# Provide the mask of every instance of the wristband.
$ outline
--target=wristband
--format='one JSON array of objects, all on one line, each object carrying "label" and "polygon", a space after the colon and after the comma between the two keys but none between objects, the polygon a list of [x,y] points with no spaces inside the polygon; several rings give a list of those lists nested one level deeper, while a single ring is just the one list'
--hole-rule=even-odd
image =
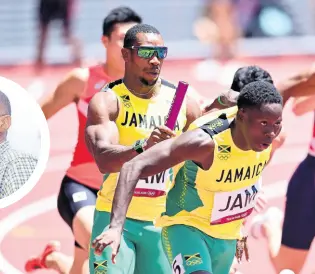
[{"label": "wristband", "polygon": [[138,140],[134,143],[133,148],[138,154],[139,154],[145,151],[146,139],[142,139]]},{"label": "wristband", "polygon": [[218,99],[219,104],[223,106],[229,106],[221,101],[221,96],[222,95],[218,96],[217,101]]}]

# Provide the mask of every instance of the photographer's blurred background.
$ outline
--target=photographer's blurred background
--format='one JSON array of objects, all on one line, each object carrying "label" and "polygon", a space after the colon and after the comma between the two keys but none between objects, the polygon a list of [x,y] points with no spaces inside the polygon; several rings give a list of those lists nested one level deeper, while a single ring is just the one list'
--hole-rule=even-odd
[{"label": "photographer's blurred background", "polygon": [[[98,60],[103,58],[104,52],[99,42],[101,34],[101,23],[104,17],[109,10],[120,5],[129,5],[143,16],[144,21],[155,26],[161,31],[170,50],[168,59],[188,59],[213,57],[221,61],[240,56],[274,56],[286,54],[303,54],[314,53],[315,18],[314,13],[314,3],[310,0],[210,0],[165,0],[155,1],[133,0],[91,0],[87,1],[79,0],[29,0],[21,1],[3,0],[0,9],[0,65],[16,65],[38,61],[42,61],[48,64],[79,62],[80,56],[84,60]],[[43,56],[39,56],[41,44],[45,48]],[[40,36],[47,42],[40,43]],[[52,21],[58,17],[64,19]]]}]

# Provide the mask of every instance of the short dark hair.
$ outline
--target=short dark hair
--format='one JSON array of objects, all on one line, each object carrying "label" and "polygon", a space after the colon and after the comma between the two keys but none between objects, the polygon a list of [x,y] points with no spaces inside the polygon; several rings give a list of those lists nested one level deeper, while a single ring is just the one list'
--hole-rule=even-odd
[{"label": "short dark hair", "polygon": [[259,80],[261,81],[256,81],[248,84],[242,89],[238,98],[237,103],[238,108],[246,108],[259,107],[264,104],[283,104],[283,100],[280,94],[273,84],[270,83],[263,80]]},{"label": "short dark hair", "polygon": [[6,94],[1,91],[0,92],[0,99],[1,111],[3,107],[3,112],[0,113],[0,115],[11,115],[11,105],[9,100]]},{"label": "short dark hair", "polygon": [[146,24],[138,24],[129,29],[126,34],[124,40],[124,48],[128,48],[132,46],[136,43],[137,39],[136,35],[139,33],[149,33],[160,34],[160,32],[154,27],[150,25]]},{"label": "short dark hair", "polygon": [[245,66],[247,67],[242,67],[238,69],[234,75],[233,82],[232,81],[231,89],[237,92],[239,92],[248,84],[252,82],[262,80],[267,82],[273,84],[273,81],[271,75],[265,70],[258,66]]},{"label": "short dark hair", "polygon": [[113,31],[115,24],[122,23],[133,23],[131,22],[138,23],[142,23],[142,19],[140,15],[138,15],[135,11],[130,8],[125,6],[121,6],[114,9],[110,11],[103,21],[103,36],[111,37],[110,36]]}]

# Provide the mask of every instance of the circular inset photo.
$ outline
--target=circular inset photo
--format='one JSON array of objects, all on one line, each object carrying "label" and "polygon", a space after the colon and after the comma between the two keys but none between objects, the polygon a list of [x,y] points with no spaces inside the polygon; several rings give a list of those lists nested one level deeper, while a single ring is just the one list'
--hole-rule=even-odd
[{"label": "circular inset photo", "polygon": [[48,161],[50,146],[50,139],[48,125],[44,115],[40,107],[32,96],[18,84],[4,77],[0,77],[0,208],[6,207],[18,201],[29,193],[34,187],[42,175],[46,167]]}]

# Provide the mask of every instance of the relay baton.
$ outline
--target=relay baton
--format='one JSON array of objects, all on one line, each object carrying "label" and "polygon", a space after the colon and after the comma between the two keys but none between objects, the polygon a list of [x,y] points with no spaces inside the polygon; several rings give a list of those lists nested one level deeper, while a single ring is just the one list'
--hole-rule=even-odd
[{"label": "relay baton", "polygon": [[188,89],[189,84],[185,82],[181,81],[179,81],[178,86],[175,93],[169,112],[167,118],[165,125],[172,130],[174,130],[177,118],[183,102],[185,96]]}]

